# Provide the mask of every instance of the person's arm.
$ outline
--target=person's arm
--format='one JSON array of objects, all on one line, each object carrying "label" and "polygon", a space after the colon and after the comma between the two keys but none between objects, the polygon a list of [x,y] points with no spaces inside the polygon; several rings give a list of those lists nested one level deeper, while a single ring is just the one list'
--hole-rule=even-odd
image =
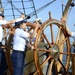
[{"label": "person's arm", "polygon": [[15,23],[15,22],[21,20],[19,19],[24,19],[25,17],[25,15],[23,14],[18,18],[13,20],[7,21],[6,25],[7,23],[7,25]]},{"label": "person's arm", "polygon": [[34,29],[32,33],[29,33],[32,31],[21,33],[22,34],[21,37],[26,37],[32,39],[34,39],[32,38],[36,35],[38,28],[39,27],[40,27],[39,23],[37,23],[35,28]]},{"label": "person's arm", "polygon": [[[69,29],[67,25],[65,25],[65,29],[66,29],[68,35],[71,36],[72,36],[72,33]],[[61,20],[62,23],[65,24],[66,24],[66,21],[64,17],[62,17]]]},{"label": "person's arm", "polygon": [[34,37],[37,32],[38,28],[39,27],[40,27],[39,23],[37,23],[35,28],[32,34],[31,33],[29,37],[32,38]]},{"label": "person's arm", "polygon": [[32,34],[29,33],[25,31],[19,32],[18,32],[20,37],[25,38],[33,38],[37,32],[37,30],[40,25],[38,24],[37,23],[35,28],[36,29],[34,29]]},{"label": "person's arm", "polygon": [[6,38],[9,33],[8,31],[5,35],[4,33],[2,40],[4,40]]},{"label": "person's arm", "polygon": [[34,49],[34,46],[29,43],[27,43],[27,47],[32,50]]}]

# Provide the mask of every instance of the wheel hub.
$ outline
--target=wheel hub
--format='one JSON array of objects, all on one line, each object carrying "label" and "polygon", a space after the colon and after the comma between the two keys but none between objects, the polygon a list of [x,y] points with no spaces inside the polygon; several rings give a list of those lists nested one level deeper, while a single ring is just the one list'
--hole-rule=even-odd
[{"label": "wheel hub", "polygon": [[56,45],[53,45],[51,49],[51,53],[52,57],[56,60],[58,60],[59,54],[59,49],[58,45],[54,44]]}]

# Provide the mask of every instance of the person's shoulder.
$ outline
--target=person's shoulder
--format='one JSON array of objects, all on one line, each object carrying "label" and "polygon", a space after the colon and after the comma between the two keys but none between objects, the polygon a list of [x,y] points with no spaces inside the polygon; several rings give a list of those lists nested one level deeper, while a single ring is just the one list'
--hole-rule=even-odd
[{"label": "person's shoulder", "polygon": [[1,21],[6,21],[7,23],[7,20],[0,20]]},{"label": "person's shoulder", "polygon": [[0,20],[0,24],[6,24],[8,22],[5,20]]},{"label": "person's shoulder", "polygon": [[16,33],[20,31],[19,28],[16,28],[15,31]]}]

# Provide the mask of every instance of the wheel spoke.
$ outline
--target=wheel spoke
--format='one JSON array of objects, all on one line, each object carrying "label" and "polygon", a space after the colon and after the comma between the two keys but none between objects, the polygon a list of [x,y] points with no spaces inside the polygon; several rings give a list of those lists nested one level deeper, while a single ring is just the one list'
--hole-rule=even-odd
[{"label": "wheel spoke", "polygon": [[51,34],[52,44],[54,43],[54,36],[53,32],[52,25],[50,25]]},{"label": "wheel spoke", "polygon": [[65,38],[58,44],[59,46],[65,43],[67,39],[67,37]]},{"label": "wheel spoke", "polygon": [[66,68],[65,67],[59,58],[58,59],[58,60],[62,66],[64,70],[65,72],[66,70]]},{"label": "wheel spoke", "polygon": [[54,60],[52,60],[49,66],[48,73],[48,75],[52,75],[52,68]]},{"label": "wheel spoke", "polygon": [[[49,56],[41,65],[40,67],[42,68],[48,61],[49,60],[53,57],[51,56]],[[33,75],[36,75],[38,71],[37,69]]]},{"label": "wheel spoke", "polygon": [[49,52],[50,54],[51,50],[41,49],[43,48],[37,48],[37,51]]},{"label": "wheel spoke", "polygon": [[50,56],[42,63],[41,68],[45,65],[48,61],[49,60],[53,57],[51,56]]},{"label": "wheel spoke", "polygon": [[42,33],[45,39],[51,48],[51,44],[44,33]]},{"label": "wheel spoke", "polygon": [[60,42],[59,41],[61,29],[61,28],[62,27],[58,28],[58,33],[56,39],[56,43]]}]

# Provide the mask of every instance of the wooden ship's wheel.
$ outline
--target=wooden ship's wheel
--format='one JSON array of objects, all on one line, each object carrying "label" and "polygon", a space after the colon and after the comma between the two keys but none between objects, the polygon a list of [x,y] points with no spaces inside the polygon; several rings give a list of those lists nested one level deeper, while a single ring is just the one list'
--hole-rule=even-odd
[{"label": "wooden ship's wheel", "polygon": [[[58,73],[60,71],[62,71],[64,74],[63,75],[67,74],[68,72],[70,57],[70,45],[69,38],[64,28],[62,23],[59,21],[54,19],[50,19],[48,20],[42,24],[40,29],[38,31],[35,43],[35,49],[33,50],[34,54],[34,60],[36,68],[36,70],[34,74],[35,75],[58,75]],[[41,42],[41,36],[43,36],[43,40],[45,41]],[[62,39],[61,40],[60,35],[63,35],[64,38]],[[63,50],[62,51],[61,46],[63,46]],[[60,70],[58,71],[59,67],[60,67]],[[61,65],[61,68],[60,66]]]}]

